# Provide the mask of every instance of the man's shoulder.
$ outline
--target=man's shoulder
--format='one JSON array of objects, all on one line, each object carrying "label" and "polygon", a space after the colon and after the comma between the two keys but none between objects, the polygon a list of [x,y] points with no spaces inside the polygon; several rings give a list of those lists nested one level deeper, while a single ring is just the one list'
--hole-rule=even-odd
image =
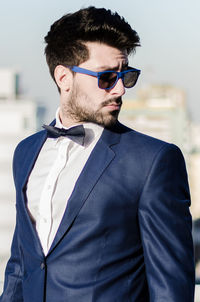
[{"label": "man's shoulder", "polygon": [[122,149],[129,153],[134,154],[146,155],[147,157],[151,156],[155,156],[157,154],[162,153],[175,152],[182,153],[179,148],[179,147],[171,143],[148,135],[135,130],[130,128],[123,124],[119,123],[118,124],[117,126],[118,130],[117,130],[121,135],[120,144]]},{"label": "man's shoulder", "polygon": [[36,141],[41,138],[43,138],[41,137],[45,134],[45,130],[41,130],[41,131],[36,132],[28,136],[22,140],[20,141],[18,145],[21,146],[32,143],[35,141]]},{"label": "man's shoulder", "polygon": [[130,128],[123,124],[119,123],[118,122],[117,128],[119,129],[118,132],[120,132],[122,136],[122,141],[124,140],[131,144],[145,144],[146,147],[155,146],[171,145],[167,142],[149,135],[145,134],[134,129]]},{"label": "man's shoulder", "polygon": [[42,139],[44,138],[45,134],[45,130],[41,130],[25,138],[21,141],[20,141],[16,147],[15,151],[15,155],[22,152],[26,152],[29,149],[33,147],[34,147],[35,143],[36,143]]}]

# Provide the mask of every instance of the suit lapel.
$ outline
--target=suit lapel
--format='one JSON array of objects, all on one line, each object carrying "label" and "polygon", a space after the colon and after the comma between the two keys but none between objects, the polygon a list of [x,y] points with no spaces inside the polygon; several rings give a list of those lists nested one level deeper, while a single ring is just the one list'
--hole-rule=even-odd
[{"label": "suit lapel", "polygon": [[28,178],[31,172],[36,160],[41,149],[45,141],[47,136],[45,131],[43,132],[42,132],[40,137],[30,146],[29,145],[29,150],[27,150],[25,161],[25,168],[23,172],[24,173],[23,178],[22,188],[24,188],[26,186]]},{"label": "suit lapel", "polygon": [[74,189],[71,195],[66,209],[60,225],[53,242],[49,252],[50,254],[52,251],[67,232],[70,226],[73,222],[86,201],[90,193],[94,187],[100,177],[115,156],[114,152],[111,148],[111,146],[118,143],[120,138],[120,134],[106,129],[104,129],[101,137],[97,143],[90,156],[78,179]]},{"label": "suit lapel", "polygon": [[[28,229],[26,229],[27,239],[29,242],[30,247],[34,245],[38,254],[41,256],[43,255],[41,246],[40,241],[37,235],[35,228],[32,223],[31,219],[27,210],[27,202],[26,189],[27,181],[39,153],[46,139],[47,135],[46,136],[46,131],[42,131],[37,134],[36,133],[37,137],[33,136],[32,139],[30,137],[30,141],[26,146],[26,148],[23,148],[23,166],[20,167],[20,178],[18,175],[17,179],[18,183],[17,184],[17,191],[21,193],[22,202],[20,205],[20,215],[22,215],[22,220]],[[30,237],[30,233],[32,234]]]}]

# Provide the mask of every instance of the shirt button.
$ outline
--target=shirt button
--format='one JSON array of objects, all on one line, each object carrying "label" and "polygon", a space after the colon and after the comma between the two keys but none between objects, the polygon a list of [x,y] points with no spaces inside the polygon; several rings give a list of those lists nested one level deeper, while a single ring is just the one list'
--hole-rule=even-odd
[{"label": "shirt button", "polygon": [[41,263],[40,268],[43,270],[45,267],[45,263]]}]

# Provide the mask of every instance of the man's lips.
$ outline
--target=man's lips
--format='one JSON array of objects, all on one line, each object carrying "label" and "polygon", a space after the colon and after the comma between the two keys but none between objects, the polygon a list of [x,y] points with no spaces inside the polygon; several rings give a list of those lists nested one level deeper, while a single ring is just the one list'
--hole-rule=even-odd
[{"label": "man's lips", "polygon": [[113,103],[107,105],[104,107],[106,107],[113,110],[119,110],[121,106],[121,104]]},{"label": "man's lips", "polygon": [[104,107],[111,111],[119,111],[121,107],[122,103],[122,100],[120,96],[119,98],[115,98],[108,100],[104,102],[103,101],[102,107]]}]

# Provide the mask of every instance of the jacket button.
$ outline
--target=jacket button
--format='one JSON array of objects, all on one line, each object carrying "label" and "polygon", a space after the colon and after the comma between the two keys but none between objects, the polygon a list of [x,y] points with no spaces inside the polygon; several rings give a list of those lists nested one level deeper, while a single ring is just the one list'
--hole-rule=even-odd
[{"label": "jacket button", "polygon": [[43,270],[45,267],[45,263],[41,263],[40,268]]}]

